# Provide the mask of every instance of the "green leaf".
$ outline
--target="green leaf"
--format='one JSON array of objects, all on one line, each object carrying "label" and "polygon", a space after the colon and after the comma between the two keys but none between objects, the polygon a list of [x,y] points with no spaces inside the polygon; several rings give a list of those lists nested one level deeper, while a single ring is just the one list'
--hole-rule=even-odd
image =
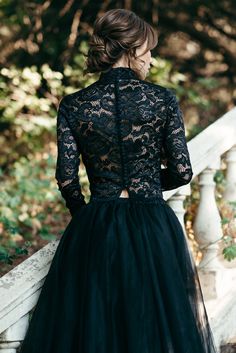
[{"label": "green leaf", "polygon": [[20,247],[16,247],[15,249],[15,253],[18,255],[27,255],[28,254],[28,250],[26,248]]},{"label": "green leaf", "polygon": [[223,249],[222,253],[223,253],[225,260],[226,258],[229,262],[230,261],[236,258],[236,244],[232,244],[234,245],[231,245]]},{"label": "green leaf", "polygon": [[228,224],[230,220],[228,218],[224,217],[221,219],[221,224],[224,225],[224,224]]},{"label": "green leaf", "polygon": [[50,232],[48,228],[49,227],[42,227],[39,234],[40,235],[42,239],[47,240],[54,240],[56,239],[56,235],[55,235],[51,233]]}]

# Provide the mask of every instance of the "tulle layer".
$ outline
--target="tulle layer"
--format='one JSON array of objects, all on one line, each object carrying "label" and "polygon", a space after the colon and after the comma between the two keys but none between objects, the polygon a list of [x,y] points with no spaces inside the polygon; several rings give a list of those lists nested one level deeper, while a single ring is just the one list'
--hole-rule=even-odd
[{"label": "tulle layer", "polygon": [[170,206],[162,198],[152,202],[141,202],[126,198],[120,198],[113,200],[93,200],[79,209],[74,215],[62,235],[30,322],[29,328],[19,353],[217,353],[209,324],[196,268],[179,220]]}]

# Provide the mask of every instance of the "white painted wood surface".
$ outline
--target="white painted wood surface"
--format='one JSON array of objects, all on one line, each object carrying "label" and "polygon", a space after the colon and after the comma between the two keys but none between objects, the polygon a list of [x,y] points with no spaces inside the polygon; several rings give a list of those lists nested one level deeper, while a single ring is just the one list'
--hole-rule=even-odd
[{"label": "white painted wood surface", "polygon": [[226,184],[223,196],[224,199],[230,201],[235,201],[236,199],[236,145],[234,145],[226,154],[226,161],[227,165],[226,174]]}]

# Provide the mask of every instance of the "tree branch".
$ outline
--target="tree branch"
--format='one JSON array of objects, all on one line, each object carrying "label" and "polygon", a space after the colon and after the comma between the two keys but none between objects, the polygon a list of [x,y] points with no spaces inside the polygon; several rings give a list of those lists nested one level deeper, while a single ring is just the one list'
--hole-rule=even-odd
[{"label": "tree branch", "polygon": [[186,33],[199,42],[206,48],[216,52],[220,52],[224,56],[225,60],[229,67],[229,72],[236,74],[236,69],[235,65],[236,57],[230,51],[217,41],[217,39],[209,37],[205,32],[199,31],[191,24],[184,22],[180,21],[175,17],[168,17],[163,10],[162,12],[161,10],[160,15],[160,21],[164,27],[166,26],[172,29],[181,31]]}]

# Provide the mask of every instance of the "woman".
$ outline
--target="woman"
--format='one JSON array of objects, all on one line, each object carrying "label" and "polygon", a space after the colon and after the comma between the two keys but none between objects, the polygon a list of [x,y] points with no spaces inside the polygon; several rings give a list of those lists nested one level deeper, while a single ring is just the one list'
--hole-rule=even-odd
[{"label": "woman", "polygon": [[[174,189],[191,181],[193,173],[185,137],[185,131],[182,114],[176,97],[170,89],[144,81],[150,67],[151,51],[157,44],[157,34],[151,26],[131,11],[116,9],[107,12],[96,20],[88,54],[86,72],[100,72],[99,80],[87,87],[66,96],[60,102],[57,119],[58,156],[55,176],[60,190],[72,217],[61,238],[36,306],[20,353],[215,353],[216,351],[204,304],[198,275],[180,223],[174,212],[162,197],[162,191]],[[79,184],[78,173],[81,154],[89,178],[91,195],[90,202],[86,203]],[[165,159],[167,168],[160,168]]]}]

